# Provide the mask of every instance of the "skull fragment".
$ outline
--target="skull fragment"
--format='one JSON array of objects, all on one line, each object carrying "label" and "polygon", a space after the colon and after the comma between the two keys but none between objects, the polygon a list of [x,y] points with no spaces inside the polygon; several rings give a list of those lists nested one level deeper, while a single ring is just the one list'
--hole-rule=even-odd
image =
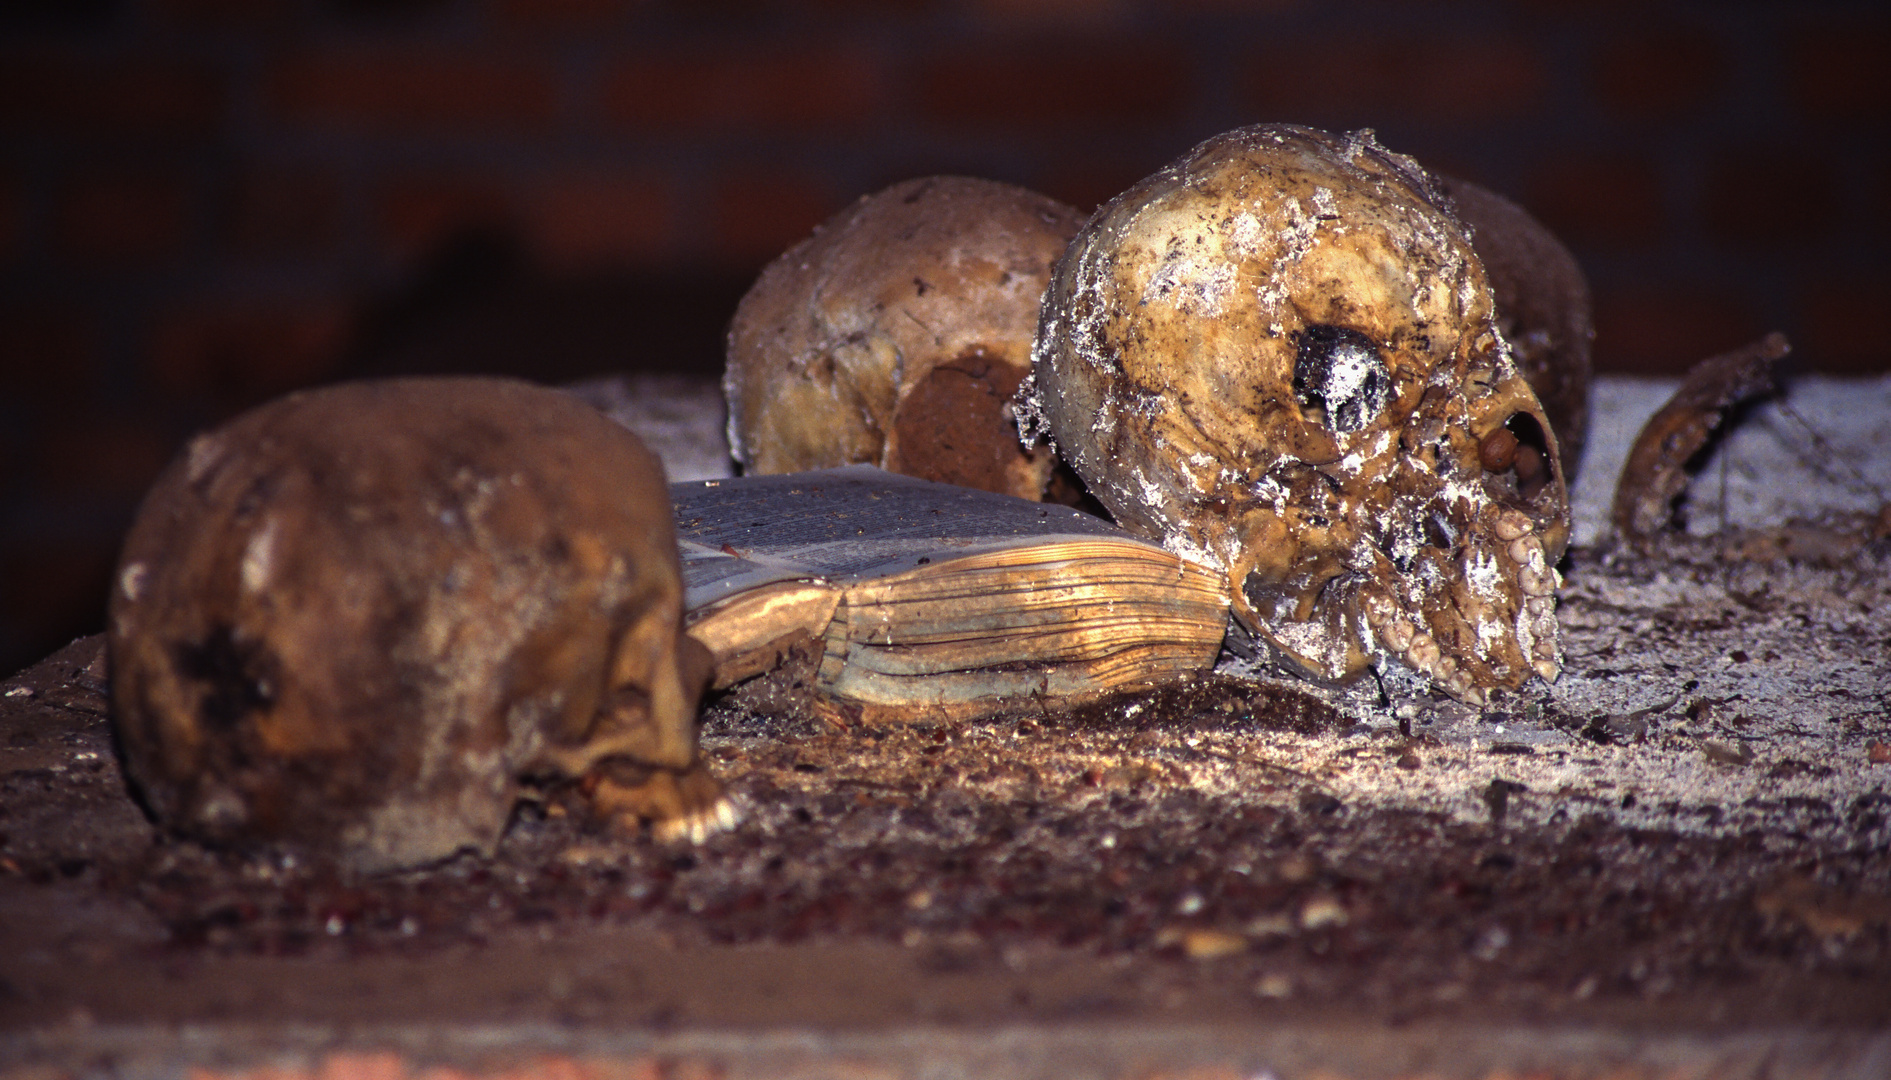
[{"label": "skull fragment", "polygon": [[1120,523],[1229,574],[1236,619],[1292,664],[1313,677],[1342,682],[1394,657],[1466,702],[1560,670],[1553,566],[1568,542],[1568,503],[1557,446],[1493,319],[1492,292],[1464,228],[1417,163],[1379,147],[1368,131],[1344,137],[1295,126],[1257,126],[1217,136],[1120,196],[1093,218],[1060,261],[1045,300],[1025,409]]},{"label": "skull fragment", "polygon": [[1055,462],[1048,450],[1022,448],[1015,436],[1011,396],[1028,371],[1040,300],[1054,262],[1083,220],[1076,210],[1018,186],[949,175],[909,180],[862,199],[770,264],[744,298],[731,325],[725,382],[734,457],[751,473],[777,473],[863,463],[922,478],[1041,499]]},{"label": "skull fragment", "polygon": [[1593,330],[1592,308],[1587,280],[1572,253],[1549,230],[1517,204],[1472,182],[1437,176],[1461,220],[1472,229],[1475,249],[1490,281],[1496,304],[1496,321],[1513,353],[1514,362],[1544,409],[1570,484],[1574,481],[1586,436]]},{"label": "skull fragment", "polygon": [[129,776],[160,823],[216,843],[297,845],[361,871],[409,866],[496,844],[528,779],[579,775],[600,812],[655,820],[661,833],[699,835],[733,817],[698,758],[695,709],[707,670],[700,649],[681,634],[681,582],[669,503],[657,461],[634,436],[568,395],[507,379],[412,379],[338,386],[278,399],[194,440],[149,492],[124,548],[110,605],[109,646],[113,713]]}]

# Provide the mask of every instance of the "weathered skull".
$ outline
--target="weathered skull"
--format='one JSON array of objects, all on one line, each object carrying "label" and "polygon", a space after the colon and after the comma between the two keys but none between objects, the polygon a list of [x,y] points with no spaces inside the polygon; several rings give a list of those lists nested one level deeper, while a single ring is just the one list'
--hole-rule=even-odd
[{"label": "weathered skull", "polygon": [[681,630],[681,583],[669,501],[657,461],[634,436],[568,395],[510,380],[465,378],[358,383],[288,396],[195,439],[153,486],[127,539],[110,604],[109,641],[113,712],[129,776],[161,823],[216,842],[306,845],[363,871],[412,865],[496,844],[527,778],[582,775],[601,809],[656,819],[664,832],[698,834],[731,816],[698,759],[695,708],[707,669]]},{"label": "weathered skull", "polygon": [[1034,356],[1035,417],[1118,522],[1229,573],[1237,619],[1307,673],[1336,681],[1358,677],[1376,657],[1394,656],[1467,702],[1560,670],[1552,567],[1568,541],[1568,509],[1561,464],[1541,411],[1493,323],[1491,290],[1466,234],[1415,162],[1380,148],[1367,131],[1343,138],[1295,126],[1259,126],[1215,137],[1108,204],[1070,245],[1047,294]]},{"label": "weathered skull", "polygon": [[960,177],[932,177],[906,181],[857,202],[768,266],[739,306],[730,330],[725,388],[733,453],[748,473],[781,473],[865,462],[921,478],[1040,499],[1054,463],[1049,451],[1024,449],[1015,438],[1011,397],[1030,368],[1030,348],[1051,266],[1083,220],[1076,210],[1011,184]]}]

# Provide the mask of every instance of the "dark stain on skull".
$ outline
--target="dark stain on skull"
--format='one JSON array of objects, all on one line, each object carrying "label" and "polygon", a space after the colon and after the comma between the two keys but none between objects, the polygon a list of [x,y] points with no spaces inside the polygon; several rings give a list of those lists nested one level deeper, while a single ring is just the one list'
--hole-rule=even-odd
[{"label": "dark stain on skull", "polygon": [[1531,414],[1519,412],[1508,418],[1503,429],[1513,436],[1517,443],[1510,469],[1514,475],[1518,493],[1526,500],[1533,500],[1553,478],[1548,434],[1540,422]]},{"label": "dark stain on skull", "polygon": [[258,645],[238,643],[229,624],[217,625],[201,642],[183,644],[177,647],[174,661],[179,674],[189,681],[205,684],[197,715],[205,727],[229,731],[251,713],[269,708],[274,702],[274,680],[271,676],[272,657]]},{"label": "dark stain on skull", "polygon": [[1423,532],[1425,541],[1429,546],[1448,551],[1454,550],[1458,530],[1440,513],[1435,510],[1423,517]]},{"label": "dark stain on skull", "polygon": [[901,401],[894,415],[894,448],[886,465],[890,470],[931,480],[987,490],[1006,491],[1006,480],[1016,461],[1030,454],[1016,439],[1010,404],[1025,371],[977,347],[933,368]]},{"label": "dark stain on skull", "polygon": [[1479,461],[1487,471],[1495,473],[1506,472],[1514,466],[1521,443],[1505,426],[1495,429],[1479,443]]},{"label": "dark stain on skull", "polygon": [[[253,518],[258,511],[273,498],[280,479],[274,472],[266,472],[256,477],[243,492],[233,509],[233,515],[236,520],[243,521]],[[210,490],[213,474],[206,474],[198,489],[201,494]]]},{"label": "dark stain on skull", "polygon": [[1374,341],[1353,329],[1329,325],[1312,325],[1297,334],[1297,353],[1293,382],[1295,394],[1305,414],[1339,433],[1358,431],[1369,424],[1385,409],[1391,398],[1392,384],[1389,372]]},{"label": "dark stain on skull", "polygon": [[1547,432],[1536,418],[1526,413],[1515,413],[1478,442],[1478,463],[1488,472],[1508,481],[1525,501],[1533,500],[1553,478],[1553,468]]}]

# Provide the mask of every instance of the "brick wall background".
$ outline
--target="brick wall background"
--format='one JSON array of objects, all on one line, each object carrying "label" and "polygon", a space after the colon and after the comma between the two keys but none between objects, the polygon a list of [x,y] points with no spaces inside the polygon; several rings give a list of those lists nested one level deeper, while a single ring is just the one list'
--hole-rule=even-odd
[{"label": "brick wall background", "polygon": [[1598,364],[1609,372],[1668,373],[1775,326],[1794,336],[1799,369],[1863,374],[1890,369],[1891,271],[1877,252],[1891,237],[1891,22],[1873,3],[1524,0],[1512,3],[1322,0],[10,0],[0,17],[0,672],[100,626],[105,577],[139,494],[189,432],[289,388],[342,377],[416,371],[507,371],[554,381],[621,369],[718,371],[722,325],[758,267],[852,197],[914,174],[958,172],[1012,180],[1090,208],[1210,134],[1259,119],[1378,129],[1386,145],[1515,197],[1562,234],[1586,264],[1598,294]]}]

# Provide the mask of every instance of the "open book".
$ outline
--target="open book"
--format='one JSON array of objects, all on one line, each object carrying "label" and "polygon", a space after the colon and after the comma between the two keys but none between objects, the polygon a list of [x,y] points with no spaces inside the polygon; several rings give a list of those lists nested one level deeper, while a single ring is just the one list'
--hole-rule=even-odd
[{"label": "open book", "polygon": [[687,631],[714,654],[718,688],[767,671],[795,646],[819,643],[816,695],[867,721],[958,719],[1047,704],[1061,706],[1188,677],[1213,667],[1225,633],[1228,607],[1225,578],[1097,518],[1062,506],[907,478],[863,465],[805,473],[671,484],[683,565]]}]

